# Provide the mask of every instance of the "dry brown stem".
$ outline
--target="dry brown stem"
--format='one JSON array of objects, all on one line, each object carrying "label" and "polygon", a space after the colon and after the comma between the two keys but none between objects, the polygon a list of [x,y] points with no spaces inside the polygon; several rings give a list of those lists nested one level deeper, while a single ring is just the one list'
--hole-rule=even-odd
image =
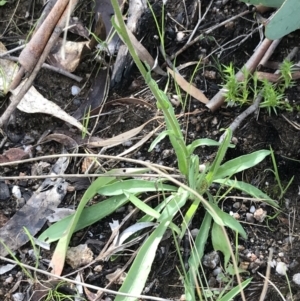
[{"label": "dry brown stem", "polygon": [[18,94],[11,96],[11,103],[3,114],[0,119],[0,127],[6,124],[10,116],[14,111],[24,96],[31,87],[34,80],[46,59],[51,49],[57,40],[63,29],[66,23],[67,17],[69,11],[73,11],[78,1],[79,0],[70,1],[70,10],[67,6],[64,12],[61,16],[58,22],[56,30],[54,30],[43,52],[33,70],[30,76],[26,81],[20,90]]},{"label": "dry brown stem", "polygon": [[40,26],[32,38],[26,46],[21,53],[19,57],[19,63],[24,67],[27,72],[31,72],[39,59],[48,42],[51,35],[52,35],[53,31],[64,12],[70,0],[59,0],[55,4],[43,23]]}]

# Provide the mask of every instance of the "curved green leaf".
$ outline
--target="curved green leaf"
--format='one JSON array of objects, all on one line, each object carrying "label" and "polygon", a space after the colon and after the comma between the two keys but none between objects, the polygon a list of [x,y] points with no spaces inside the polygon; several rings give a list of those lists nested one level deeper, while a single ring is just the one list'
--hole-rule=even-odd
[{"label": "curved green leaf", "polygon": [[242,237],[246,239],[247,237],[247,235],[245,231],[239,222],[227,213],[222,211],[218,206],[212,203],[210,203],[210,205],[214,210],[216,212],[212,212],[209,207],[205,207],[206,209],[210,214],[215,222],[216,223],[219,225],[221,225],[226,226],[235,231],[239,233]]},{"label": "curved green leaf", "polygon": [[107,185],[98,189],[97,193],[101,195],[110,196],[115,195],[119,195],[123,194],[125,190],[130,193],[140,193],[148,191],[157,191],[162,189],[165,191],[177,191],[178,189],[177,187],[170,185],[164,184],[160,181],[150,181],[135,179],[129,179],[131,180],[126,180],[113,183],[114,184]]},{"label": "curved green leaf", "polygon": [[[173,196],[173,198],[166,207],[162,213],[160,217],[160,224],[147,239],[142,246],[139,251],[132,265],[131,266],[126,278],[119,291],[128,293],[133,295],[137,295],[141,293],[144,288],[146,282],[156,253],[157,248],[165,232],[169,226],[171,222],[173,217],[180,209],[186,202],[187,198],[188,200],[189,193],[185,191],[180,190],[177,194]],[[126,297],[118,295],[115,299],[115,301],[131,301],[134,299],[131,297]]]},{"label": "curved green leaf", "polygon": [[279,206],[277,202],[264,193],[259,189],[252,185],[241,181],[237,181],[228,179],[218,179],[213,182],[225,185],[242,191],[248,194],[253,197],[265,202],[270,205],[276,208],[280,207]]},{"label": "curved green leaf", "polygon": [[228,176],[231,176],[237,173],[250,168],[256,165],[266,158],[264,157],[269,156],[271,152],[268,150],[260,150],[250,154],[244,155],[234,159],[228,161],[219,167],[217,171],[215,172],[213,181],[215,181],[215,179],[220,179],[224,178]]}]

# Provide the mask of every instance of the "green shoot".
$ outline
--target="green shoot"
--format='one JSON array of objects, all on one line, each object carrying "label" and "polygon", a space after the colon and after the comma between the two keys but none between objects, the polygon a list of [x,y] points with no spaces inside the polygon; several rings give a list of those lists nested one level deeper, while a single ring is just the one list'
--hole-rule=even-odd
[{"label": "green shoot", "polygon": [[83,127],[82,133],[81,134],[83,140],[85,138],[88,131],[88,127],[90,119],[90,117],[91,107],[89,107],[87,112],[84,116],[82,121]]},{"label": "green shoot", "polygon": [[294,81],[292,79],[292,70],[293,64],[292,62],[288,60],[284,60],[282,64],[280,66],[281,79],[283,82],[282,81],[283,90],[287,89],[288,88],[293,86],[294,85]]},{"label": "green shoot", "polygon": [[283,187],[282,182],[280,178],[278,169],[277,164],[275,157],[274,152],[271,147],[271,157],[274,170],[269,170],[268,168],[268,171],[271,171],[274,175],[278,186],[280,190],[280,195],[278,196],[278,200],[281,200],[292,183],[294,179],[294,177],[291,178],[285,188]]}]

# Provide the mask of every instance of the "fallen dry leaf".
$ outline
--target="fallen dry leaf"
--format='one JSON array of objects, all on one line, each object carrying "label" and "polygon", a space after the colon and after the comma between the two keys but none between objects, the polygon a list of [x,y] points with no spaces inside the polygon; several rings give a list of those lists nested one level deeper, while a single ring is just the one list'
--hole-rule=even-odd
[{"label": "fallen dry leaf", "polygon": [[[6,94],[8,93],[8,89],[10,84],[17,73],[18,71],[18,65],[14,62],[1,58],[0,59],[0,75],[1,73],[0,80],[0,91]],[[7,52],[7,50],[5,46],[0,42],[0,54]]]},{"label": "fallen dry leaf", "polygon": [[29,154],[23,150],[19,148],[10,148],[9,150],[5,151],[3,155],[0,155],[0,163],[10,162],[14,161],[18,161],[23,159],[28,158]]},{"label": "fallen dry leaf", "polygon": [[87,144],[88,147],[92,148],[103,147],[107,147],[107,148],[115,146],[123,143],[127,141],[131,138],[135,136],[140,133],[145,126],[150,122],[153,120],[149,120],[140,126],[123,133],[111,138],[107,139],[103,139],[96,141],[95,140],[88,143]]},{"label": "fallen dry leaf", "polygon": [[[33,87],[31,87],[17,107],[20,110],[26,113],[42,113],[51,115],[67,122],[76,127],[81,131],[84,131],[85,129],[82,124],[73,117],[68,114],[57,105],[45,98]],[[12,91],[11,90],[12,94],[16,95],[21,88],[24,83],[23,81],[16,89]]]},{"label": "fallen dry leaf", "polygon": [[42,142],[55,141],[59,143],[60,143],[65,146],[67,150],[72,149],[78,149],[78,145],[76,141],[72,138],[64,134],[56,133],[54,133],[47,136],[39,142]]},{"label": "fallen dry leaf", "polygon": [[[83,50],[87,47],[88,41],[82,42],[78,42],[68,41],[64,43],[63,44],[63,39],[60,39],[57,43],[56,47],[55,48],[56,51],[49,54],[48,59],[47,57],[47,62],[53,66],[58,67],[56,68],[61,68],[69,72],[74,72],[79,64],[82,56]],[[64,50],[64,54],[61,50],[62,46]]]},{"label": "fallen dry leaf", "polygon": [[189,94],[196,99],[205,104],[209,102],[208,98],[198,89],[188,82],[178,73],[177,73],[169,68],[167,68],[169,74],[173,77],[176,82],[185,92]]}]

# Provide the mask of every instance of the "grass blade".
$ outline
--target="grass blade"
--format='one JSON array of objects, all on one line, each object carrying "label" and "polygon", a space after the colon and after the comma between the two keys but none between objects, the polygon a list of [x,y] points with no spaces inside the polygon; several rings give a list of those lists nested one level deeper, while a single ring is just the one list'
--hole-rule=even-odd
[{"label": "grass blade", "polygon": [[[158,245],[171,222],[173,217],[178,211],[186,202],[188,198],[188,192],[180,190],[173,198],[166,207],[162,213],[159,220],[160,224],[147,239],[142,246],[139,251],[137,256],[134,261],[130,269],[124,282],[119,291],[128,293],[136,295],[141,293],[144,287],[150,271],[156,252]],[[137,299],[131,297],[117,296],[114,301],[132,301]]]}]

